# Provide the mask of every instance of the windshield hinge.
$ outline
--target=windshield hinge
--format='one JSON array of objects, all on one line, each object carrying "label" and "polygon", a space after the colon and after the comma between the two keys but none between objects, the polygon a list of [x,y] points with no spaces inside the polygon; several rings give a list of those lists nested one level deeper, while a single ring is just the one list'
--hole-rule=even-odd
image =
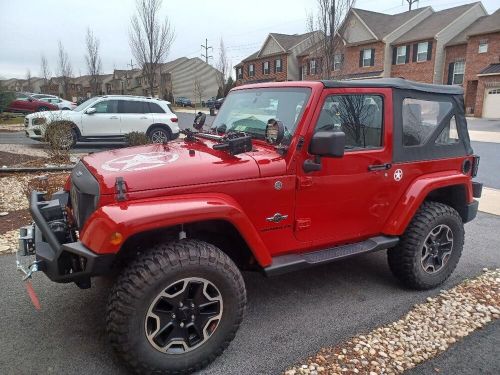
[{"label": "windshield hinge", "polygon": [[124,181],[123,177],[117,177],[115,181],[115,185],[116,197],[117,201],[125,201],[126,199],[126,194],[127,190],[125,181]]}]

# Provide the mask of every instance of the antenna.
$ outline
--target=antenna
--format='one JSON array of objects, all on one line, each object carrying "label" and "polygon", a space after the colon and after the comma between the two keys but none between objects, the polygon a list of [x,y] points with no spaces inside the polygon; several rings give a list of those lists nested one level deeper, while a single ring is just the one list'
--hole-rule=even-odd
[{"label": "antenna", "polygon": [[[407,4],[408,2],[409,7],[408,11],[411,11],[412,10],[412,6],[414,3],[418,3],[420,1],[418,0],[406,0]],[[403,6],[403,2],[402,0],[402,4]]]}]

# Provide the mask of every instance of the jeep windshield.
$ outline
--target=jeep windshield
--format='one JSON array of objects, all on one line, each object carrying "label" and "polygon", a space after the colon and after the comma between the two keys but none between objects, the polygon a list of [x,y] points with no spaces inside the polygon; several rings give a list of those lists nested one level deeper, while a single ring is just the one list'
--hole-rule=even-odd
[{"label": "jeep windshield", "polygon": [[297,125],[300,120],[311,92],[309,88],[292,87],[290,88],[261,88],[238,90],[230,93],[224,102],[212,126],[212,130],[222,127],[226,129],[225,132],[233,131],[244,132],[255,138],[264,140],[267,122],[271,119],[280,120],[286,128],[283,144],[289,144]]}]

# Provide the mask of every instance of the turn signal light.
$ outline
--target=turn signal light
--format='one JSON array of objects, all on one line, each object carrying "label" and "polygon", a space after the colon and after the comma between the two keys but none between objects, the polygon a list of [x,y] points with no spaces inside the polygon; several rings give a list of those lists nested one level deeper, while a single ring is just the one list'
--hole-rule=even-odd
[{"label": "turn signal light", "polygon": [[170,120],[173,122],[178,122],[178,118],[171,118]]},{"label": "turn signal light", "polygon": [[118,232],[115,232],[111,234],[110,239],[110,243],[113,245],[118,245],[122,243],[123,241],[123,236],[122,234]]}]

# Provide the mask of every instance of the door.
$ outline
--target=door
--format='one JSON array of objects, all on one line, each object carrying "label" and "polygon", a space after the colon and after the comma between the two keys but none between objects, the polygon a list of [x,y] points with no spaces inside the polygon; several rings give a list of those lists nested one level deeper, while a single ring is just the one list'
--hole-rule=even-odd
[{"label": "door", "polygon": [[389,136],[392,132],[392,116],[389,111],[392,107],[392,98],[390,89],[380,89],[376,92],[371,89],[352,89],[347,95],[345,88],[340,95],[338,90],[328,90],[323,94],[322,105],[318,107],[308,133],[307,140],[317,131],[343,131],[346,136],[345,155],[340,158],[321,158],[321,171],[305,173],[302,167],[303,160],[312,158],[305,148],[302,160],[297,168],[299,176],[295,217],[295,236],[302,241],[312,241],[314,246],[324,246],[355,241],[379,234],[395,200],[393,192],[394,179],[399,178],[391,166],[392,150],[389,141]]},{"label": "door", "polygon": [[120,135],[120,116],[117,109],[118,105],[118,100],[107,100],[105,99],[92,105],[91,108],[95,108],[96,112],[89,114],[85,113],[88,109],[82,114],[81,123],[81,131],[83,136],[88,137],[95,137],[118,136]]},{"label": "door", "polygon": [[15,93],[15,100],[11,103],[10,108],[11,110],[23,112],[33,112],[32,105],[27,95],[20,93]]},{"label": "door", "polygon": [[132,132],[146,132],[149,126],[153,124],[153,116],[150,112],[149,107],[147,102],[135,100],[120,100],[118,106],[121,118],[121,135],[125,135]]},{"label": "door", "polygon": [[485,97],[483,107],[483,117],[488,118],[500,118],[500,88],[486,88],[485,91]]}]

